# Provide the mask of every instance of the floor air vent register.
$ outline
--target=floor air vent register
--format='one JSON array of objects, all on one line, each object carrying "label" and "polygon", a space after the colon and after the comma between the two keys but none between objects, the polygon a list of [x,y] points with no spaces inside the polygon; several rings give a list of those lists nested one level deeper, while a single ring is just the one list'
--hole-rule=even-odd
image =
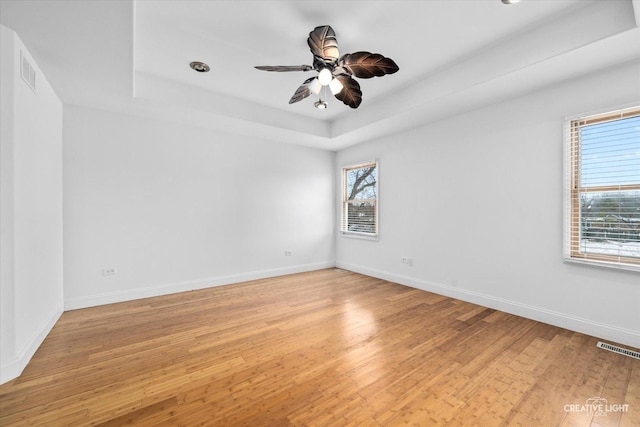
[{"label": "floor air vent register", "polygon": [[602,342],[598,342],[596,347],[603,349],[620,354],[636,359],[640,359],[640,353],[638,352],[626,349],[613,345]]}]

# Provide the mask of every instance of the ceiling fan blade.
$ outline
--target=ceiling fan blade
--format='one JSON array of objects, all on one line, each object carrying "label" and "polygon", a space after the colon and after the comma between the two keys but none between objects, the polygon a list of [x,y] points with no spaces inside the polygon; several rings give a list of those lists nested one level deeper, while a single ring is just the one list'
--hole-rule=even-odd
[{"label": "ceiling fan blade", "polygon": [[339,56],[338,44],[334,30],[330,26],[319,26],[309,33],[308,41],[307,41],[311,51],[314,56],[330,62],[336,62],[340,55]]},{"label": "ceiling fan blade", "polygon": [[307,97],[312,93],[309,87],[310,83],[317,77],[312,77],[306,80],[305,80],[303,84],[299,87],[291,98],[289,104],[298,102]]},{"label": "ceiling fan blade", "polygon": [[255,66],[256,69],[266,71],[284,72],[297,71],[308,71],[313,70],[313,67],[309,65],[301,65],[297,66]]},{"label": "ceiling fan blade", "polygon": [[341,82],[344,88],[334,96],[339,100],[350,107],[355,109],[359,106],[362,101],[362,92],[359,85],[357,81],[350,76],[345,74],[341,74],[334,77]]},{"label": "ceiling fan blade", "polygon": [[397,72],[399,68],[395,62],[391,59],[387,58],[380,54],[363,51],[350,54],[346,54],[341,57],[339,61],[339,65],[348,72],[353,75],[360,78],[366,78],[379,77]]}]

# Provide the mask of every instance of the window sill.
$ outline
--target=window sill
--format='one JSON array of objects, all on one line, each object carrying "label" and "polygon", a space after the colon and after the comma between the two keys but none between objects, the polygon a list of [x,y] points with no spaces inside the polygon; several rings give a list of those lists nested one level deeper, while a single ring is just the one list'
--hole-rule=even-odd
[{"label": "window sill", "polygon": [[565,257],[564,259],[564,263],[579,264],[595,267],[636,272],[640,272],[640,266],[638,266],[627,264],[620,264],[612,262],[592,260],[581,259]]},{"label": "window sill", "polygon": [[374,241],[378,241],[379,239],[378,234],[373,235],[364,233],[339,231],[340,235],[343,237],[351,238],[356,239]]}]

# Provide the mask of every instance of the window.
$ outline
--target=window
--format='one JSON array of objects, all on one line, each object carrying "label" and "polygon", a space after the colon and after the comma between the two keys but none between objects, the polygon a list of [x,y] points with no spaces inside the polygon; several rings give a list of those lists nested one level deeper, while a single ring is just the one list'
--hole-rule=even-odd
[{"label": "window", "polygon": [[371,162],[369,163],[342,168],[343,187],[341,232],[345,234],[350,234],[374,237],[378,234],[378,205],[377,201],[378,187],[378,166],[377,162]]},{"label": "window", "polygon": [[565,259],[640,270],[640,106],[603,114],[577,118],[567,122],[566,150],[567,172],[566,180],[565,205],[567,216],[565,224]]}]

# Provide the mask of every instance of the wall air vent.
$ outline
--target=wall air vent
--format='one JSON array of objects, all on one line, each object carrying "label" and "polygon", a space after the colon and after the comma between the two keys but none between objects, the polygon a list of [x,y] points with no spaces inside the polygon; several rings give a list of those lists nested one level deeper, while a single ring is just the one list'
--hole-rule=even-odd
[{"label": "wall air vent", "polygon": [[597,347],[611,351],[620,354],[637,359],[640,359],[640,354],[639,352],[626,349],[613,345],[601,342],[597,342]]},{"label": "wall air vent", "polygon": [[26,58],[21,51],[20,53],[21,61],[21,76],[23,80],[35,93],[36,89],[36,77],[35,70]]}]

